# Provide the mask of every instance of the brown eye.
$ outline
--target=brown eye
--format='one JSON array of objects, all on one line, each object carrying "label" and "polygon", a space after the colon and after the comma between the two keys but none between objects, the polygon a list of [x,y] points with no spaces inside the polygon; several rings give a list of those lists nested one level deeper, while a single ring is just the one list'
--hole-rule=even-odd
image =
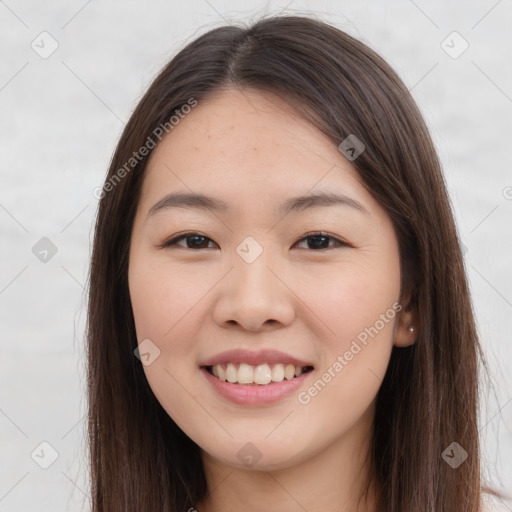
[{"label": "brown eye", "polygon": [[[207,241],[212,241],[209,238],[199,233],[192,232],[190,233],[186,233],[173,238],[170,240],[163,243],[161,247],[166,248],[176,245],[182,247],[189,249],[205,249],[208,243]],[[178,244],[181,240],[185,240],[185,246]]]},{"label": "brown eye", "polygon": [[[165,242],[160,246],[163,248],[168,248],[173,246],[177,246],[189,249],[207,249],[209,242],[215,243],[211,239],[197,232],[191,232],[187,233],[184,233]],[[348,246],[347,243],[325,232],[315,232],[307,234],[297,242],[307,241],[307,249],[314,250],[323,250],[343,246]],[[179,244],[183,239],[186,244]]]},{"label": "brown eye", "polygon": [[[307,249],[319,250],[328,249],[334,247],[345,246],[349,245],[328,233],[320,232],[315,232],[313,233],[309,233],[299,240],[300,243],[304,240],[311,242],[307,243]],[[330,240],[334,242],[334,245],[329,245]]]}]

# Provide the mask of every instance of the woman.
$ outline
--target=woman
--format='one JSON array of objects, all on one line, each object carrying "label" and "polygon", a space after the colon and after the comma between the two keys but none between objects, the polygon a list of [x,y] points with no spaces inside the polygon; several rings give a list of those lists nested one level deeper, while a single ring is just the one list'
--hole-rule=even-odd
[{"label": "woman", "polygon": [[227,26],[209,31],[189,44],[159,74],[134,111],[120,139],[101,193],[90,273],[88,332],[89,431],[93,512],[129,511],[308,510],[477,512],[483,508],[477,417],[479,358],[483,361],[451,207],[434,146],[414,100],[390,66],[371,49],[338,29],[313,18],[284,16],[261,19],[249,28]]}]

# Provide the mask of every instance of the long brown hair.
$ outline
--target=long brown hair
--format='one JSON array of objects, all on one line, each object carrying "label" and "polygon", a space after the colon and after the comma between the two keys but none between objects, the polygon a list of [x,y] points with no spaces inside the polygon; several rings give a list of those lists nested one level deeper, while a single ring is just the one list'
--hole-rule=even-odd
[{"label": "long brown hair", "polygon": [[[249,88],[276,93],[338,145],[352,134],[365,144],[365,149],[353,163],[367,188],[391,216],[399,240],[401,271],[401,303],[416,313],[418,337],[415,344],[406,348],[394,347],[387,372],[377,396],[371,457],[382,488],[378,509],[389,511],[478,512],[481,498],[480,452],[477,422],[479,361],[485,364],[478,339],[459,241],[438,157],[427,128],[410,92],[389,65],[367,46],[338,29],[312,17],[270,15],[247,27],[225,26],[208,31],[181,50],[157,76],[137,106],[123,132],[110,165],[98,211],[90,270],[87,333],[90,470],[93,512],[184,512],[203,499],[207,491],[199,447],[174,423],[151,391],[139,360],[134,355],[137,343],[128,287],[128,258],[131,233],[148,156],[133,155],[159,132],[175,112],[193,100],[199,102],[223,88]],[[441,455],[454,441],[468,454],[467,459],[455,469]]]}]

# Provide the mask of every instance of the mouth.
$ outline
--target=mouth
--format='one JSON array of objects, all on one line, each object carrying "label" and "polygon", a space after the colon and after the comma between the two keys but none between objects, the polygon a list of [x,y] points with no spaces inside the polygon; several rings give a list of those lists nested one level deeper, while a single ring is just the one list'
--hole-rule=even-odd
[{"label": "mouth", "polygon": [[313,371],[314,367],[310,365],[304,366],[297,366],[290,364],[263,364],[255,366],[243,363],[237,364],[233,363],[204,366],[200,367],[212,376],[220,381],[236,385],[258,387],[270,386],[281,383],[285,381],[295,380],[302,375]]}]

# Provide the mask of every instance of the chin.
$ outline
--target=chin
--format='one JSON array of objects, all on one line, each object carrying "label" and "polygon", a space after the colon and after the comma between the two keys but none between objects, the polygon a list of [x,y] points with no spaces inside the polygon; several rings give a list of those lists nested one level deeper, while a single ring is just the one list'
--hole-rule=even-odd
[{"label": "chin", "polygon": [[271,441],[267,439],[262,434],[262,441],[258,442],[253,436],[253,441],[240,442],[234,441],[226,446],[224,450],[219,450],[219,445],[217,444],[214,450],[206,450],[207,456],[227,465],[238,469],[260,471],[275,471],[287,469],[299,463],[307,457],[303,448],[294,444],[294,449],[291,451],[289,446],[284,446],[277,440]]}]

